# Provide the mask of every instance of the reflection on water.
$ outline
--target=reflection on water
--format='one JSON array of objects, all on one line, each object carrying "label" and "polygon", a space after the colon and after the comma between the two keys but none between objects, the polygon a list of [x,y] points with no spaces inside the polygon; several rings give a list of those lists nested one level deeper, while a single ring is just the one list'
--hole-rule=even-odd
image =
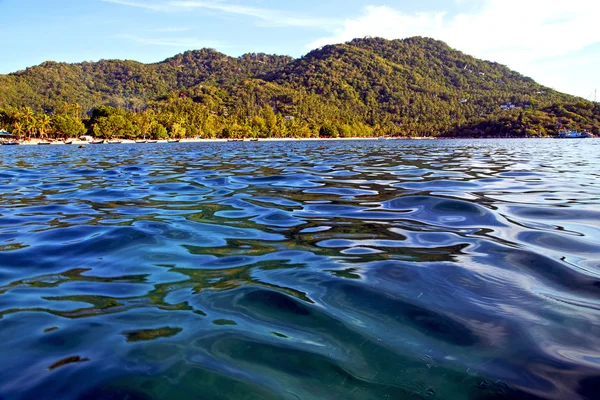
[{"label": "reflection on water", "polygon": [[347,399],[592,399],[600,390],[600,141],[492,141],[251,143],[140,145],[0,149],[0,398],[13,399],[209,399],[332,398]]}]

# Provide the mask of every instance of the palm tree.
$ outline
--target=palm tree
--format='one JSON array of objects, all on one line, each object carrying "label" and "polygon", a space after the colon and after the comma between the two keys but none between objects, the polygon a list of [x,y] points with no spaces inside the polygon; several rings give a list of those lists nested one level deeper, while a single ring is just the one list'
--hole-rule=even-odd
[{"label": "palm tree", "polygon": [[150,129],[153,122],[152,119],[151,115],[151,111],[147,110],[145,110],[139,114],[138,123],[138,128],[139,126],[141,136],[145,139]]},{"label": "palm tree", "polygon": [[37,119],[36,123],[37,127],[37,131],[39,132],[40,138],[47,136],[47,133],[50,127],[51,119],[47,114],[41,114]]},{"label": "palm tree", "polygon": [[21,115],[21,121],[23,125],[23,127],[28,134],[28,138],[30,139],[32,134],[36,131],[36,126],[35,115],[33,111],[30,107],[25,107]]},{"label": "palm tree", "polygon": [[14,120],[13,125],[13,134],[15,134],[18,138],[20,141],[24,130],[23,128],[23,124],[22,122],[18,120]]}]

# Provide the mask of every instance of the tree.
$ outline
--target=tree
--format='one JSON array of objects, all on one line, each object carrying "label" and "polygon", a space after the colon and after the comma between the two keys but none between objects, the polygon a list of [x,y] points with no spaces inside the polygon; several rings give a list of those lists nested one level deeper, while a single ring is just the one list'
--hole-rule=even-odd
[{"label": "tree", "polygon": [[167,130],[162,124],[158,123],[153,123],[149,129],[149,133],[154,140],[161,140],[169,138]]},{"label": "tree", "polygon": [[186,128],[183,127],[182,124],[178,123],[173,123],[171,127],[171,137],[180,139],[185,137],[186,133]]},{"label": "tree", "polygon": [[129,114],[113,113],[108,116],[104,116],[96,118],[93,124],[93,131],[96,136],[103,137],[108,139],[119,138],[134,138],[140,135],[140,129],[132,123]]},{"label": "tree", "polygon": [[24,132],[23,124],[21,121],[17,120],[16,119],[13,123],[13,134],[17,136],[19,140],[21,139]]},{"label": "tree", "polygon": [[146,110],[136,115],[135,116],[135,124],[138,128],[141,136],[145,138],[149,133],[153,122],[152,119],[152,114],[151,110]]},{"label": "tree", "polygon": [[37,130],[40,136],[40,138],[46,136],[51,126],[51,117],[46,114],[42,114],[37,117],[36,121],[37,125]]},{"label": "tree", "polygon": [[266,124],[267,134],[269,136],[274,136],[275,132],[276,132],[277,122],[277,117],[270,105],[266,104],[263,108],[262,113]]},{"label": "tree", "polygon": [[24,129],[28,135],[29,139],[35,133],[36,129],[36,122],[35,115],[33,111],[30,107],[25,107],[21,115],[22,124]]},{"label": "tree", "polygon": [[66,115],[54,115],[51,119],[50,125],[55,134],[59,136],[68,137],[78,137],[83,135],[87,132],[84,124],[79,118]]},{"label": "tree", "polygon": [[329,138],[336,138],[339,136],[337,130],[334,126],[329,123],[324,123],[321,127],[319,131],[319,136]]},{"label": "tree", "polygon": [[4,130],[11,129],[12,127],[12,119],[10,114],[8,110],[2,109],[0,107],[0,128]]}]

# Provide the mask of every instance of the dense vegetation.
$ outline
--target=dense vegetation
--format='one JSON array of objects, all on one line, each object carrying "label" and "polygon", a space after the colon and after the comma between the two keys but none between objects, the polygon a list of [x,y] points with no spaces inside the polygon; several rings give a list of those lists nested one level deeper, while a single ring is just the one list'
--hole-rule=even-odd
[{"label": "dense vegetation", "polygon": [[209,49],[187,52],[156,64],[114,60],[76,64],[49,62],[9,75],[0,75],[0,127],[22,136],[73,136],[87,133],[100,137],[153,137],[157,139],[171,137],[235,137],[396,136],[512,136],[555,135],[560,129],[581,129],[600,134],[600,108],[598,104],[553,91],[501,65],[479,60],[452,49],[442,42],[417,37],[392,41],[376,38],[357,39],[344,44],[323,47],[295,60],[288,57],[256,54],[233,58]]}]

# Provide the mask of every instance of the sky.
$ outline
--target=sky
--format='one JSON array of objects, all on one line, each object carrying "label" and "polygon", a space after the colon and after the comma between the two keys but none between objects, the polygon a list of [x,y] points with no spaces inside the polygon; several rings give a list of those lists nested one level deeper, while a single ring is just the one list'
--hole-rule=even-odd
[{"label": "sky", "polygon": [[392,39],[421,36],[442,40],[454,48],[476,57],[501,63],[553,89],[594,100],[594,90],[598,89],[600,101],[600,27],[600,0],[304,0],[0,0],[0,74],[15,72],[48,60],[69,62],[96,61],[102,59],[131,59],[143,62],[157,62],[187,50],[210,47],[232,56],[237,56],[250,52],[264,52],[300,57],[311,50],[327,44],[340,43],[359,37],[376,36]]}]

